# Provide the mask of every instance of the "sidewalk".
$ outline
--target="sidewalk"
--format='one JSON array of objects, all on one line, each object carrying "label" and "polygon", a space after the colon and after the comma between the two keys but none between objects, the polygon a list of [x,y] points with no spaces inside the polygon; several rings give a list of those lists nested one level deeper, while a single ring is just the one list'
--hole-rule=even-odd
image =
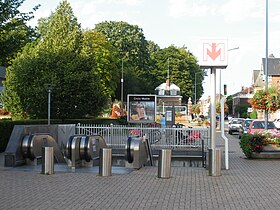
[{"label": "sidewalk", "polygon": [[[98,177],[97,172],[89,173],[75,173],[57,172],[52,175],[43,175],[36,171],[32,171],[16,170],[12,168],[8,168],[0,167],[0,209],[15,209],[28,210],[57,209],[61,210],[78,209],[279,209],[280,203],[279,195],[280,193],[280,184],[279,180],[280,168],[280,160],[249,160],[245,159],[239,147],[239,140],[237,136],[232,136],[228,135],[229,141],[229,170],[222,170],[222,176],[218,177],[214,177],[208,176],[208,172],[205,168],[187,167],[172,167],[171,172],[173,178],[167,179],[161,179],[157,178],[157,167],[144,167],[142,169],[123,174],[115,173],[110,177]],[[220,133],[217,133],[217,147],[223,148],[223,142],[220,138]]]}]

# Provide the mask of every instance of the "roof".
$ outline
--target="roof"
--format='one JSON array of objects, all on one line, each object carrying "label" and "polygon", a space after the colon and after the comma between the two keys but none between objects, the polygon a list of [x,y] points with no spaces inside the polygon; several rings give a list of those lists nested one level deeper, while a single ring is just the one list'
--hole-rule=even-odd
[{"label": "roof", "polygon": [[244,88],[238,93],[243,94],[250,94],[254,92],[254,88],[252,87],[246,87],[248,88]]},{"label": "roof", "polygon": [[5,78],[6,76],[6,68],[2,66],[0,66],[0,78]]},{"label": "roof", "polygon": [[[279,75],[280,77],[280,58],[269,57],[268,60],[268,76],[277,76]],[[267,59],[263,58],[262,61],[264,69],[264,76],[266,72],[266,67],[265,63],[266,64],[265,60]]]},{"label": "roof", "polygon": [[[167,90],[167,86],[166,83],[162,83],[162,84],[155,88],[155,90]],[[174,84],[172,83],[171,82],[170,89],[171,90],[181,91],[180,90],[180,88]]]}]

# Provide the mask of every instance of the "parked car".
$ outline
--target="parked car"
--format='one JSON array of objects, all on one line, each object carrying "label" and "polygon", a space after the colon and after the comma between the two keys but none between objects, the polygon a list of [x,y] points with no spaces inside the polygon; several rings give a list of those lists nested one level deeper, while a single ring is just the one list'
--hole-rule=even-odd
[{"label": "parked car", "polygon": [[239,128],[239,138],[240,140],[242,135],[247,133],[248,131],[248,129],[253,120],[254,119],[245,119],[242,123],[240,127]]},{"label": "parked car", "polygon": [[274,123],[277,129],[280,129],[280,118],[278,118],[274,120]]},{"label": "parked car", "polygon": [[234,132],[239,132],[239,128],[244,120],[244,118],[232,118],[229,122],[228,128],[228,132],[231,136]]},{"label": "parked car", "polygon": [[[265,121],[263,120],[253,120],[248,129],[248,134],[252,134],[256,132],[260,132],[265,130]],[[273,121],[268,121],[268,130],[272,132],[277,132],[277,129]]]}]

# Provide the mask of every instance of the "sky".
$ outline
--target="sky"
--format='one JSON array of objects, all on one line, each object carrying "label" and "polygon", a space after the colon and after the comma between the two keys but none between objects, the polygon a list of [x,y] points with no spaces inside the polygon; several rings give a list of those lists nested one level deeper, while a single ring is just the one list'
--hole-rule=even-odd
[{"label": "sky", "polygon": [[[228,65],[226,69],[217,69],[216,80],[217,93],[219,93],[221,88],[223,94],[223,84],[227,85],[228,95],[240,92],[242,87],[249,87],[252,83],[253,70],[263,70],[261,61],[266,55],[266,0],[166,0],[68,0],[82,28],[94,28],[95,24],[106,21],[124,21],[128,23],[142,28],[146,39],[154,42],[163,48],[173,45],[177,47],[186,47],[198,60],[203,50],[201,44],[203,39],[227,39],[228,44],[227,49],[239,48],[239,49],[228,51]],[[280,56],[280,0],[268,0],[268,54],[272,54],[279,59]],[[20,10],[23,11],[30,11],[37,3],[42,5],[35,13],[35,17],[30,23],[30,25],[37,25],[37,19],[41,17],[47,17],[53,12],[59,4],[60,0],[25,0]],[[204,81],[204,93],[203,98],[207,98],[211,93],[210,76],[210,71],[206,70],[208,75]]]}]

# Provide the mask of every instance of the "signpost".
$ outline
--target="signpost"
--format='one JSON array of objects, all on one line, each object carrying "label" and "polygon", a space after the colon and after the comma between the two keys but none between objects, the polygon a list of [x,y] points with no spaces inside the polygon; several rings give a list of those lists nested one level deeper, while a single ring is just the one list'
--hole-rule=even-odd
[{"label": "signpost", "polygon": [[211,144],[210,148],[212,152],[210,153],[211,155],[209,165],[209,174],[213,176],[217,176],[217,171],[216,162],[217,164],[216,155],[216,69],[218,68],[222,69],[227,67],[227,39],[206,39],[202,41],[202,53],[201,58],[199,63],[201,68],[211,69],[211,105],[210,103],[211,116],[210,120],[211,124]]}]

